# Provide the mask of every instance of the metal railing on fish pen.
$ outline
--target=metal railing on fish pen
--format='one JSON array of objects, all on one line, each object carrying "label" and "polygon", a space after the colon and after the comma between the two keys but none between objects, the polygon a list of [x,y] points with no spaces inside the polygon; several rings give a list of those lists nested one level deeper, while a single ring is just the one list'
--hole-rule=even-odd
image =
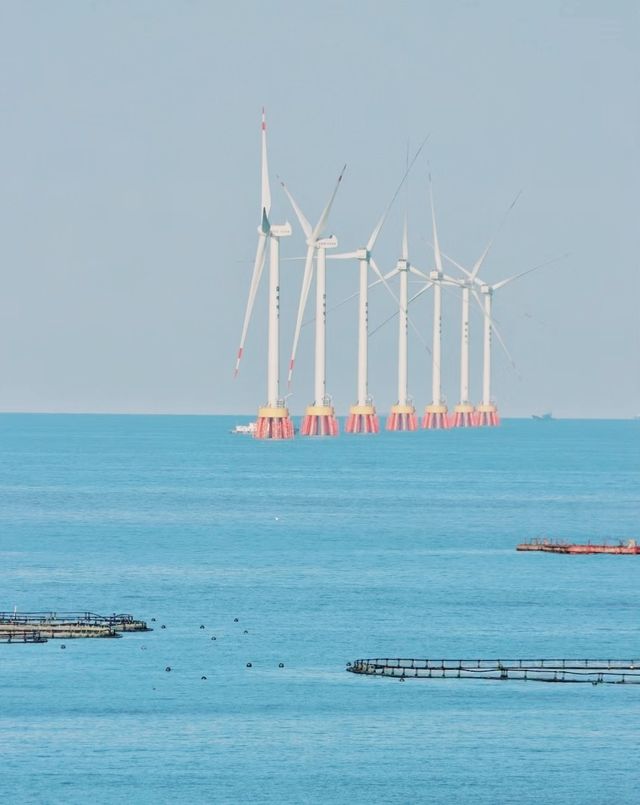
[{"label": "metal railing on fish pen", "polygon": [[0,627],[0,643],[43,643],[47,642],[47,638],[42,636],[38,630],[31,629],[21,630],[2,630]]},{"label": "metal railing on fish pen", "polygon": [[404,658],[373,658],[369,659],[359,659],[347,664],[347,670],[351,673],[404,679],[413,678],[465,678],[503,680],[514,679],[553,682],[576,682],[640,684],[640,659],[569,659],[565,658],[507,659],[426,659]]},{"label": "metal railing on fish pen", "polygon": [[119,614],[101,615],[87,611],[58,611],[28,612],[0,611],[0,628],[4,624],[23,624],[27,625],[34,624],[71,624],[106,627],[116,631],[151,631],[145,621],[136,619],[130,614]]}]

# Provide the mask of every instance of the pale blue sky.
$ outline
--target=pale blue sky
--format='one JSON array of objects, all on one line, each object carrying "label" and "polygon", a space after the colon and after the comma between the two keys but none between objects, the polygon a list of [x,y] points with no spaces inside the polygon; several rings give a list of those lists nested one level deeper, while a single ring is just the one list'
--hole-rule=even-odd
[{"label": "pale blue sky", "polygon": [[[524,191],[485,266],[488,280],[497,280],[565,251],[570,259],[512,285],[496,296],[495,314],[519,369],[517,376],[496,349],[494,393],[506,416],[551,409],[559,416],[630,416],[640,412],[640,370],[638,325],[640,16],[636,2],[322,2],[234,2],[131,0],[118,2],[1,0],[0,5],[0,411],[252,412],[265,398],[265,296],[261,292],[240,379],[232,378],[259,216],[259,113],[263,103],[268,109],[274,219],[294,219],[278,191],[274,175],[283,174],[309,218],[317,217],[342,163],[349,165],[329,226],[346,250],[363,244],[403,171],[407,138],[414,143],[431,131],[426,154],[412,175],[410,188],[411,256],[419,266],[428,267],[427,159],[434,177],[442,247],[464,263],[478,256],[518,189]],[[341,414],[355,397],[355,304],[343,306],[329,320],[328,387]],[[396,325],[373,335],[370,388],[381,412],[396,400]],[[445,303],[444,381],[449,403],[457,402],[459,301],[450,294]],[[301,276],[300,265],[282,263],[282,363],[288,357]],[[311,399],[311,327],[303,330],[291,409],[298,414]],[[429,355],[412,342],[410,385],[419,409],[430,400]],[[399,252],[401,203],[390,218],[375,255],[381,267],[391,268]],[[330,306],[356,288],[356,265],[331,265],[327,285]],[[472,397],[480,398],[480,316],[473,318]],[[389,314],[391,301],[382,290],[371,297],[372,326]],[[429,339],[431,299],[424,300],[411,314]],[[297,227],[282,256],[300,254],[305,247]]]}]

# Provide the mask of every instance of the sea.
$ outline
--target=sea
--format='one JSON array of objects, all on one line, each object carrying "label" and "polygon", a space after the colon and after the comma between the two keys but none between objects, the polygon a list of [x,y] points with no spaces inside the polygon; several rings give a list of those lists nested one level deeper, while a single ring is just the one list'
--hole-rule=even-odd
[{"label": "sea", "polygon": [[0,609],[133,613],[154,629],[113,639],[51,641],[41,645],[0,644],[0,800],[4,803],[306,803],[636,804],[640,802],[640,686],[442,679],[400,681],[347,674],[346,663],[369,657],[464,658],[640,658],[640,556],[576,556],[516,553],[516,543],[538,536],[579,541],[640,537],[640,423],[635,421],[507,420],[498,428],[315,438],[269,443],[229,432],[246,418],[206,416],[16,415],[0,415]]}]

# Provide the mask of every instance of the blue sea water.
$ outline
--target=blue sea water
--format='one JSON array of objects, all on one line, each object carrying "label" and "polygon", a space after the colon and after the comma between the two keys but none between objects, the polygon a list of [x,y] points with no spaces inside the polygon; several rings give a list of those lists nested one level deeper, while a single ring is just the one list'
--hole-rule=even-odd
[{"label": "blue sea water", "polygon": [[448,680],[398,681],[354,676],[344,671],[346,661],[369,656],[464,657],[640,657],[640,557],[529,555],[515,552],[516,542],[541,534],[576,540],[640,536],[640,424],[620,421],[507,421],[498,429],[313,439],[271,444],[229,434],[234,419],[219,417],[36,416],[0,415],[0,609],[124,611],[154,622],[155,631],[114,640],[88,640],[0,646],[0,793],[8,803],[372,803],[640,803],[640,687]]}]

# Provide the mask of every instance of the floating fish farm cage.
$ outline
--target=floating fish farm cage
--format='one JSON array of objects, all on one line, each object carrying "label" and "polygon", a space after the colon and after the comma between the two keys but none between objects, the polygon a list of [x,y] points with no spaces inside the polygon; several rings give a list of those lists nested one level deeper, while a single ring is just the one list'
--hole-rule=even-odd
[{"label": "floating fish farm cage", "polygon": [[427,659],[401,658],[358,659],[348,664],[346,670],[355,674],[398,678],[402,680],[409,679],[444,679],[522,680],[548,682],[564,682],[602,684],[640,684],[640,659]]}]

